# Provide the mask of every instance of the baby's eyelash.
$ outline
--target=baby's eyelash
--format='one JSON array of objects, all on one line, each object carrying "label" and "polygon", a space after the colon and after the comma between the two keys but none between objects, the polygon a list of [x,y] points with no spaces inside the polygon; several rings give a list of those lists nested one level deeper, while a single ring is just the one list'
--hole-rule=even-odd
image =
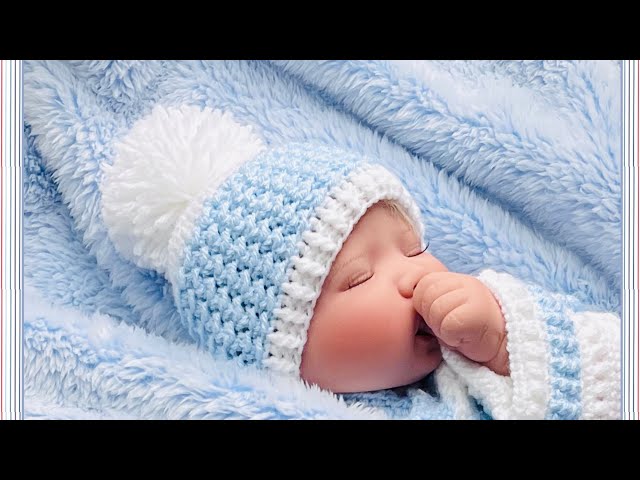
[{"label": "baby's eyelash", "polygon": [[410,255],[409,257],[413,257],[418,256],[422,254],[427,251],[427,250],[429,247],[430,243],[428,242],[427,241],[427,245],[424,250],[414,255]]},{"label": "baby's eyelash", "polygon": [[364,275],[360,275],[354,278],[354,280],[349,280],[348,289],[351,289],[356,287],[367,281],[372,278],[373,274],[366,274]]}]

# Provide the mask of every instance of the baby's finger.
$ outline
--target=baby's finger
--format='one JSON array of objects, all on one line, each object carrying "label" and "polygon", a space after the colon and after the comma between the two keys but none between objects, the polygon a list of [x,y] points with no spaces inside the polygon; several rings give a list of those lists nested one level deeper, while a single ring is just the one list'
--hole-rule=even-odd
[{"label": "baby's finger", "polygon": [[[468,290],[461,288],[446,292],[433,300],[429,309],[428,315],[423,317],[436,336],[440,338],[442,337],[441,331],[445,318],[453,311],[468,301]],[[442,338],[445,343],[449,344],[449,339]]]},{"label": "baby's finger", "polygon": [[438,336],[444,343],[453,348],[460,350],[460,347],[469,342],[469,338],[477,328],[474,321],[477,317],[475,314],[475,307],[468,302],[464,302],[448,311],[441,322]]},{"label": "baby's finger", "polygon": [[481,325],[475,325],[464,333],[462,343],[457,347],[458,351],[470,359],[480,363],[492,360],[500,349],[502,343],[506,335],[503,329],[499,329],[497,325],[485,318]]},{"label": "baby's finger", "polygon": [[471,360],[479,362],[486,362],[494,357],[504,336],[492,326],[492,322],[478,314],[477,306],[472,303],[466,303],[449,312],[442,321],[440,332],[440,338],[448,345],[454,348]]},{"label": "baby's finger", "polygon": [[438,272],[427,275],[420,280],[413,291],[413,305],[415,310],[427,321],[429,321],[429,312],[434,301],[447,293],[462,287],[463,283],[460,278],[447,272]]}]

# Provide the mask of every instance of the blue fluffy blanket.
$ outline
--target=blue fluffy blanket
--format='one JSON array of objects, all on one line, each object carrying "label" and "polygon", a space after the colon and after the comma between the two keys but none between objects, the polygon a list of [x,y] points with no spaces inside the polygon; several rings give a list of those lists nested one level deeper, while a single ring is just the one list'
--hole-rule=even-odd
[{"label": "blue fluffy blanket", "polygon": [[293,380],[274,377],[213,358],[196,349],[180,323],[165,278],[122,259],[109,241],[100,211],[100,165],[111,160],[113,142],[156,105],[198,105],[230,111],[241,122],[252,125],[268,145],[307,140],[352,149],[378,159],[403,181],[421,208],[433,254],[452,271],[472,274],[488,267],[572,297],[587,309],[621,312],[620,62],[246,61],[78,61],[62,62],[32,61],[24,66],[25,170],[24,198],[25,348],[25,418],[381,418],[411,416],[398,405],[382,410],[352,402]]}]

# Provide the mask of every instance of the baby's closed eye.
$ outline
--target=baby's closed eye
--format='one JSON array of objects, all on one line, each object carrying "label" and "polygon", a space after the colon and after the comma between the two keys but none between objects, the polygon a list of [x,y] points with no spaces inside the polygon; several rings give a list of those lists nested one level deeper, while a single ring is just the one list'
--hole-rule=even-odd
[{"label": "baby's closed eye", "polygon": [[410,251],[412,252],[416,252],[406,255],[409,257],[413,257],[418,256],[426,252],[429,246],[429,242],[427,242],[427,244],[425,248],[423,249],[421,249],[420,244],[419,244]]},{"label": "baby's closed eye", "polygon": [[369,271],[358,271],[348,276],[348,288],[346,289],[351,289],[356,287],[367,281],[373,277],[373,272]]},{"label": "baby's closed eye", "polygon": [[[346,290],[349,290],[358,286],[364,283],[373,277],[374,273],[371,268],[358,268],[348,275],[347,280],[345,287]],[[424,249],[421,249],[421,244],[418,244],[413,248],[408,251],[411,252],[405,256],[410,257],[416,257],[424,253],[430,247],[428,242],[427,245]]]}]

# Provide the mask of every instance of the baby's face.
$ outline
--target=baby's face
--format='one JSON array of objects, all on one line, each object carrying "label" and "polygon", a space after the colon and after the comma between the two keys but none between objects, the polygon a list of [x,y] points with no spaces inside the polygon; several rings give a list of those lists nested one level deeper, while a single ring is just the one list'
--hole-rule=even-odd
[{"label": "baby's face", "polygon": [[301,375],[306,381],[337,393],[372,391],[406,385],[422,378],[435,369],[443,359],[436,338],[430,335],[417,335],[421,319],[413,307],[412,301],[413,289],[421,278],[428,273],[448,271],[446,267],[429,253],[422,253],[420,238],[404,220],[379,203],[369,209],[354,228],[334,262],[322,288],[308,332],[308,339],[302,356]]}]

